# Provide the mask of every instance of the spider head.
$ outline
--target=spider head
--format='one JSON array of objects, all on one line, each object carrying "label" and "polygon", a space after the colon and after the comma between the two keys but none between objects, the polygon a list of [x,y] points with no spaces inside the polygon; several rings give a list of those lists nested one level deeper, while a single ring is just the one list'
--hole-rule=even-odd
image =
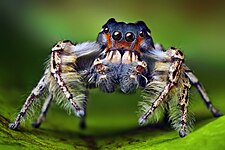
[{"label": "spider head", "polygon": [[139,52],[139,53],[145,50],[149,49],[154,48],[154,44],[152,38],[150,34],[151,32],[144,22],[143,21],[139,21],[135,23],[131,23],[117,22],[114,18],[110,18],[107,22],[102,28],[98,36],[97,41],[100,45],[106,48],[106,50],[111,50],[115,49],[124,50],[130,50]]}]

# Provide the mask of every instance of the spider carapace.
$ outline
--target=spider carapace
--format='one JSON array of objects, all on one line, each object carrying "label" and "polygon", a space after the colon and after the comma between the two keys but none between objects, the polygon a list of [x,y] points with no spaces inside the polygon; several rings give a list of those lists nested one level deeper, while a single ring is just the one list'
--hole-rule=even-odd
[{"label": "spider carapace", "polygon": [[25,115],[35,104],[35,102],[40,101],[39,97],[46,97],[39,116],[33,124],[33,127],[39,127],[45,118],[51,102],[54,101],[74,113],[81,118],[80,126],[85,128],[85,116],[88,97],[87,98],[88,89],[98,87],[105,92],[114,92],[116,88],[120,88],[123,93],[129,93],[135,91],[138,87],[143,90],[140,101],[138,105],[140,114],[139,124],[143,124],[148,120],[153,122],[158,120],[166,110],[172,127],[179,132],[180,137],[184,137],[191,131],[193,122],[193,117],[188,108],[189,100],[189,90],[192,84],[196,87],[207,107],[215,117],[223,115],[214,107],[199,81],[189,68],[184,63],[184,55],[179,49],[172,47],[166,50],[159,44],[154,44],[152,39],[150,30],[142,20],[135,23],[130,23],[118,22],[112,18],[106,23],[98,35],[96,42],[86,42],[74,44],[70,40],[61,41],[54,45],[43,76],[26,100],[21,110],[13,123],[8,124],[10,129],[17,129]]}]

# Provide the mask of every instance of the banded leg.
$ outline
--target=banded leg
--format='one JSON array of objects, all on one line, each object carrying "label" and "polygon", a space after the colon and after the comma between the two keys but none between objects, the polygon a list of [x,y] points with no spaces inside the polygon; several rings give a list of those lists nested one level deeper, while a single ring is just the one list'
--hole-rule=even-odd
[{"label": "banded leg", "polygon": [[38,84],[32,91],[31,93],[26,100],[26,101],[16,118],[12,124],[11,122],[8,126],[9,128],[14,130],[17,129],[27,112],[32,104],[36,98],[42,95],[44,90],[45,90],[47,83],[46,79],[45,81],[46,73],[41,79]]},{"label": "banded leg", "polygon": [[188,94],[190,86],[189,81],[185,76],[183,80],[183,85],[181,86],[183,86],[181,90],[181,93],[179,95],[179,104],[178,104],[180,108],[181,114],[180,122],[180,126],[179,133],[180,137],[183,137],[187,135],[188,133],[188,126],[189,126],[188,122],[187,118],[188,120],[188,112],[189,96],[189,92]]},{"label": "banded leg", "polygon": [[192,85],[194,85],[200,94],[204,102],[209,110],[210,110],[214,117],[218,117],[222,115],[222,113],[218,112],[220,111],[216,109],[207,95],[203,87],[199,81],[198,80],[198,79],[193,73],[186,65],[185,68],[185,73],[188,77]]},{"label": "banded leg", "polygon": [[73,95],[69,89],[66,84],[63,80],[62,75],[61,77],[62,70],[61,65],[62,61],[60,56],[61,56],[62,53],[70,53],[65,50],[71,49],[69,48],[73,46],[73,44],[69,41],[58,42],[52,49],[51,58],[50,66],[51,64],[51,73],[54,78],[56,81],[61,90],[65,95],[68,100],[74,109],[77,116],[80,117],[84,116],[84,110],[77,104],[75,99]]},{"label": "banded leg", "polygon": [[145,123],[145,122],[154,111],[160,104],[164,99],[165,101],[165,99],[169,92],[172,88],[174,85],[173,83],[168,83],[157,99],[153,102],[151,106],[147,111],[139,120],[139,124],[141,125]]},{"label": "banded leg", "polygon": [[164,99],[165,100],[170,91],[175,85],[178,81],[180,76],[181,70],[180,71],[183,61],[184,57],[182,53],[182,52],[177,49],[173,48],[170,48],[166,53],[171,57],[165,61],[169,61],[167,62],[172,64],[171,65],[169,68],[168,82],[167,83],[163,90],[161,92],[157,99],[153,102],[151,106],[144,115],[143,114],[139,120],[139,124],[141,124],[142,125],[154,111],[161,103]]},{"label": "banded leg", "polygon": [[50,93],[44,103],[42,107],[41,113],[40,114],[36,121],[32,123],[32,126],[35,128],[39,128],[41,124],[44,120],[46,116],[48,110],[52,101],[53,97],[54,96]]}]

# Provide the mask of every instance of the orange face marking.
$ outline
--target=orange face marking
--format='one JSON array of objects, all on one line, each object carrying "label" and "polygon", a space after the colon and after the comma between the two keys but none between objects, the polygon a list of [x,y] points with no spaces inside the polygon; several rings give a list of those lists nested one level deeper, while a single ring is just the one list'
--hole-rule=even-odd
[{"label": "orange face marking", "polygon": [[136,39],[135,45],[134,46],[134,50],[136,50],[139,54],[140,52],[140,48],[139,50],[140,46],[140,45],[143,39],[143,37],[138,36]]},{"label": "orange face marking", "polygon": [[142,43],[143,39],[143,37],[139,36],[136,37],[134,45],[133,44],[132,46],[133,42],[129,42],[125,40],[116,41],[115,39],[114,43],[111,39],[111,35],[110,32],[108,33],[104,33],[104,38],[106,39],[107,43],[105,50],[107,52],[110,48],[121,49],[125,49],[138,52],[139,53],[141,53],[140,48],[140,44]]},{"label": "orange face marking", "polygon": [[118,48],[131,49],[130,46],[131,48],[131,42],[127,42],[123,40],[124,41],[116,41],[115,43],[115,47]]},{"label": "orange face marking", "polygon": [[138,51],[136,52],[140,53],[140,51],[139,47],[143,39],[142,37],[138,37],[136,40],[135,44],[132,48],[132,42],[128,42],[124,40],[120,41],[115,41],[115,42],[113,45],[110,37],[110,33],[106,33],[104,34],[106,41],[107,39],[107,46],[106,51],[108,51],[108,49],[112,48],[112,47],[120,49],[129,49],[134,51]]},{"label": "orange face marking", "polygon": [[105,49],[106,51],[113,46],[112,45],[111,37],[110,33],[104,33],[105,38],[107,41],[107,48]]}]

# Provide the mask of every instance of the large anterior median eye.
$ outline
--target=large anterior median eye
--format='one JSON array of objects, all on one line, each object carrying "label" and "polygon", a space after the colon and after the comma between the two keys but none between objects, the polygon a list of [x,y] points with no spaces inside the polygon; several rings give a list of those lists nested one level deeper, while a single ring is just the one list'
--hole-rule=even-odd
[{"label": "large anterior median eye", "polygon": [[135,37],[133,33],[131,32],[127,32],[125,36],[125,38],[127,42],[130,42],[134,41]]},{"label": "large anterior median eye", "polygon": [[116,40],[120,40],[122,37],[122,33],[119,31],[115,31],[112,36],[113,39]]}]

